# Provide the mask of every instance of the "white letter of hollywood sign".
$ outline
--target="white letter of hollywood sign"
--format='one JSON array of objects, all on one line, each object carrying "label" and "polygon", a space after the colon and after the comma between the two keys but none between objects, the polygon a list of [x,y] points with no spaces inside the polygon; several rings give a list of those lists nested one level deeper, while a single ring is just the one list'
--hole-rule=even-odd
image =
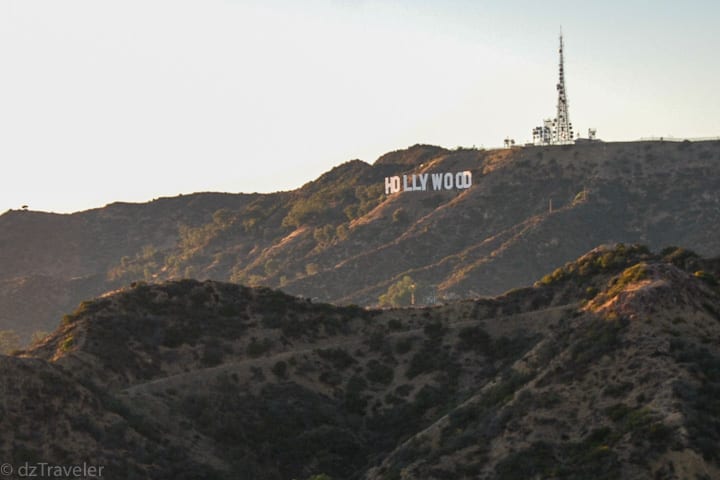
[{"label": "white letter of hollywood sign", "polygon": [[403,191],[437,191],[459,189],[469,189],[472,185],[472,173],[469,171],[454,173],[431,173],[415,174],[389,177],[385,177],[385,194],[391,194]]}]

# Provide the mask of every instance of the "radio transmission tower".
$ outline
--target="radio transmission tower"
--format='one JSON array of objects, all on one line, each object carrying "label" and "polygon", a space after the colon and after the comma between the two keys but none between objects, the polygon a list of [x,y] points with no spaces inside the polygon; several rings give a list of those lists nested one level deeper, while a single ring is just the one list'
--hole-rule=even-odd
[{"label": "radio transmission tower", "polygon": [[559,40],[560,40],[559,53],[559,80],[557,86],[558,95],[557,112],[554,124],[553,143],[558,144],[565,144],[573,142],[573,136],[572,125],[569,119],[567,95],[565,86],[563,40],[562,31],[561,29]]}]

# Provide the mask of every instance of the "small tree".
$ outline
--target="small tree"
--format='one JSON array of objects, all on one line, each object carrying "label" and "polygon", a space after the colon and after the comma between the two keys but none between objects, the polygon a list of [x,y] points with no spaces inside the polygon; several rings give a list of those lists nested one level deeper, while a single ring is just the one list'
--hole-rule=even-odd
[{"label": "small tree", "polygon": [[349,235],[348,229],[344,224],[340,224],[336,229],[335,235],[339,240],[343,241],[347,239]]},{"label": "small tree", "polygon": [[314,238],[319,245],[324,246],[329,244],[333,241],[335,234],[336,230],[334,226],[330,224],[328,224],[321,227],[314,228]]},{"label": "small tree", "polygon": [[409,217],[405,209],[403,208],[397,208],[393,213],[392,217],[393,223],[405,223],[408,221]]},{"label": "small tree", "polygon": [[384,306],[394,306],[392,307],[412,305],[413,302],[417,285],[411,277],[406,275],[399,281],[389,287],[386,293],[379,296],[379,303]]}]

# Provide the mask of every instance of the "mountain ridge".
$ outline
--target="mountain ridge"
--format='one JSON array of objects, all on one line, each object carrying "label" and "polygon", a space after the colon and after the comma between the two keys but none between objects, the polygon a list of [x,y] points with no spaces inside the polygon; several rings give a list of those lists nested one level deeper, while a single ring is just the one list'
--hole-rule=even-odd
[{"label": "mountain ridge", "polygon": [[[457,149],[420,145],[382,155],[373,165],[357,160],[346,162],[293,191],[264,194],[231,194],[207,193],[160,199],[146,204],[119,203],[66,216],[13,210],[0,216],[0,279],[14,297],[0,295],[0,313],[0,330],[15,329],[26,338],[35,330],[50,330],[69,305],[138,280],[155,281],[184,278],[211,279],[280,288],[290,293],[337,303],[371,305],[407,275],[417,287],[418,302],[496,294],[529,283],[600,244],[642,242],[656,249],[678,244],[708,256],[720,254],[717,226],[720,222],[720,142],[655,142],[604,143],[495,150]],[[425,172],[454,172],[467,170],[473,173],[473,187],[460,191],[384,193],[384,177]],[[9,305],[13,298],[31,299],[38,291],[22,278],[35,275],[53,280],[52,290],[71,292],[67,300],[41,305]]]},{"label": "mountain ridge", "polygon": [[27,461],[105,464],[108,476],[128,478],[231,478],[304,479],[324,473],[333,478],[381,479],[643,478],[647,479],[715,478],[720,472],[720,423],[716,414],[720,373],[720,259],[704,259],[690,251],[672,247],[655,254],[642,245],[617,245],[596,248],[526,286],[496,297],[461,301],[430,307],[372,309],[319,303],[263,287],[250,287],[214,281],[178,280],[154,284],[140,282],[82,303],[54,332],[30,348],[0,359],[3,417],[17,427],[0,432],[0,450],[9,464]]}]

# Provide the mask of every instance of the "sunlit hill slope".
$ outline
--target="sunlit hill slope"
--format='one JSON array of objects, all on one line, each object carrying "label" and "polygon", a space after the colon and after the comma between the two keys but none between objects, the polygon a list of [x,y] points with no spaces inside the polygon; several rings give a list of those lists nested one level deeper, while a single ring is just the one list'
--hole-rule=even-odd
[{"label": "sunlit hill slope", "polygon": [[[114,204],[98,209],[67,215],[11,210],[0,217],[0,329],[16,329],[25,339],[35,330],[51,330],[59,316],[82,300],[140,279],[152,282],[184,278],[209,279],[280,288],[289,293],[341,304],[373,305],[393,285],[408,275],[416,286],[417,302],[498,294],[529,283],[596,246],[616,242],[641,242],[655,249],[676,244],[709,256],[720,254],[720,141],[607,143],[498,150],[446,149],[422,145],[386,154],[371,165],[357,160],[345,163],[295,191],[266,194],[227,194],[203,193],[161,199],[145,204]],[[384,178],[388,175],[471,170],[474,184],[468,190],[413,192],[385,195]]]}]

